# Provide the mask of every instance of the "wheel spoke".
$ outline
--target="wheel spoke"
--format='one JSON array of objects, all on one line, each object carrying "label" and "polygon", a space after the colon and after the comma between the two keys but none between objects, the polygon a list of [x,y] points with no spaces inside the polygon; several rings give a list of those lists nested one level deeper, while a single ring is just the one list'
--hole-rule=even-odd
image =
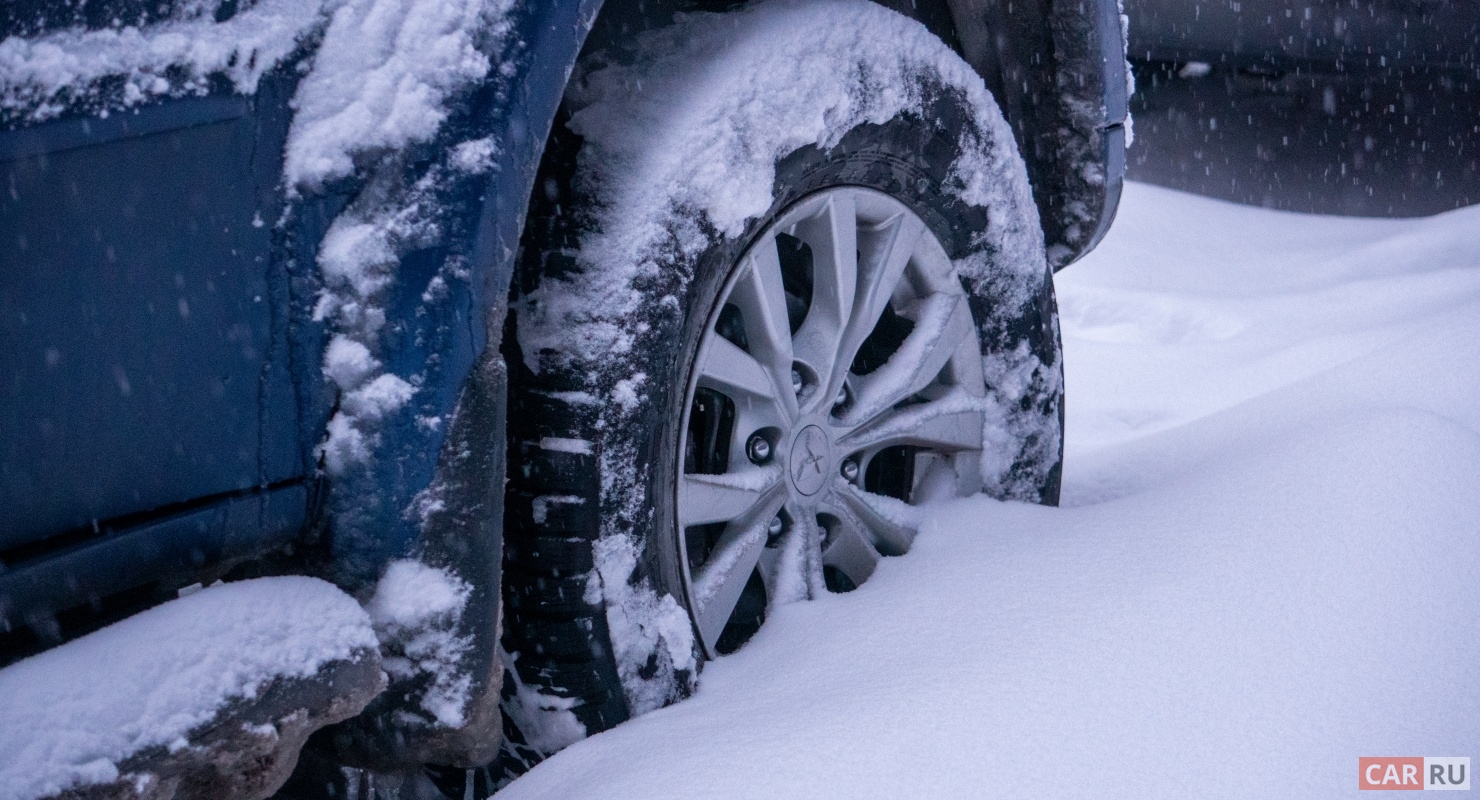
[{"label": "wheel spoke", "polygon": [[860,231],[858,237],[860,250],[858,288],[850,318],[841,338],[837,356],[827,383],[829,398],[837,395],[860,348],[876,326],[892,296],[924,231],[924,224],[915,215],[900,213],[876,229]]},{"label": "wheel spoke", "polygon": [[715,646],[764,550],[768,535],[767,526],[779,511],[785,499],[785,492],[773,490],[743,518],[729,525],[717,544],[711,557],[694,572],[692,583],[693,600],[698,608],[697,627],[708,652],[715,652]]},{"label": "wheel spoke", "polygon": [[837,523],[838,527],[823,553],[822,560],[824,565],[833,567],[843,572],[856,585],[862,585],[872,574],[881,556],[865,539],[852,520],[840,518]]},{"label": "wheel spoke", "polygon": [[701,358],[699,381],[701,387],[714,389],[732,397],[738,394],[761,398],[775,402],[778,394],[770,374],[756,359],[723,337],[712,336]]},{"label": "wheel spoke", "polygon": [[909,445],[944,452],[981,449],[984,441],[985,414],[980,401],[957,389],[944,397],[924,404],[908,406],[898,410],[888,410],[876,416],[870,424],[849,433],[838,440],[843,448],[872,453],[887,447]]},{"label": "wheel spoke", "polygon": [[793,504],[787,506],[788,515],[792,521],[790,529],[781,542],[769,583],[771,605],[784,604],[808,599],[822,589],[820,555],[820,535],[812,510]]},{"label": "wheel spoke", "polygon": [[915,305],[917,323],[910,335],[884,365],[869,375],[855,378],[856,399],[843,418],[844,424],[859,425],[917,393],[932,382],[966,338],[974,335],[974,324],[965,295],[938,293],[924,298]]},{"label": "wheel spoke", "polygon": [[[856,206],[851,192],[838,192],[831,195],[817,215],[798,224],[795,234],[811,247],[813,254],[813,283],[811,307],[793,342],[796,357],[810,366],[825,383],[833,373],[840,337],[847,325],[853,309],[858,275],[857,227]],[[830,401],[830,395],[818,393],[813,397]]]},{"label": "wheel spoke", "polygon": [[749,265],[733,288],[730,299],[741,311],[750,353],[770,376],[778,403],[786,413],[786,420],[795,419],[798,403],[792,388],[791,373],[793,358],[791,334],[780,265],[774,237],[767,237],[756,246],[749,259]]},{"label": "wheel spoke", "polygon": [[864,492],[852,486],[845,486],[837,492],[847,512],[866,533],[878,551],[885,555],[901,555],[908,551],[913,542],[916,533],[914,526],[897,520],[908,517],[913,510],[906,504],[898,500]]},{"label": "wheel spoke", "polygon": [[778,470],[757,468],[742,472],[719,475],[685,474],[680,481],[678,496],[679,524],[684,527],[737,520],[761,503],[771,489],[779,484],[782,476]]}]

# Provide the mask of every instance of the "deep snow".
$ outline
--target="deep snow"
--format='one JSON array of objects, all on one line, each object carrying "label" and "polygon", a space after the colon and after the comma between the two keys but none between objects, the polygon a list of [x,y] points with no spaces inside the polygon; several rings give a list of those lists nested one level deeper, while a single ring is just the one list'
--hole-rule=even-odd
[{"label": "deep snow", "polygon": [[509,786],[501,798],[1048,797],[1355,797],[1359,755],[1480,755],[1480,445],[1480,206],[1414,222],[1321,218],[1245,208],[1141,185],[1128,186],[1115,227],[1096,253],[1059,276],[1069,398],[1065,509],[967,499],[932,508],[911,554],[885,562],[856,592],[780,608],[744,650],[708,665],[695,697],[576,744]]}]

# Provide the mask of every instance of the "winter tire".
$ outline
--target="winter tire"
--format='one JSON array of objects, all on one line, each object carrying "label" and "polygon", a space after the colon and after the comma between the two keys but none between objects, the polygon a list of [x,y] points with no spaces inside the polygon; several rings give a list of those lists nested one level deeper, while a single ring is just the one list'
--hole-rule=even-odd
[{"label": "winter tire", "polygon": [[921,25],[868,2],[770,4],[727,15],[696,14],[639,39],[632,52],[583,60],[546,155],[523,246],[505,353],[511,365],[504,639],[513,678],[504,705],[522,741],[539,754],[686,695],[702,662],[743,645],[776,604],[857,587],[881,559],[908,551],[924,501],[984,492],[1003,499],[1057,502],[1062,428],[1062,382],[1056,316],[1037,215],[1010,132],[977,75]]}]

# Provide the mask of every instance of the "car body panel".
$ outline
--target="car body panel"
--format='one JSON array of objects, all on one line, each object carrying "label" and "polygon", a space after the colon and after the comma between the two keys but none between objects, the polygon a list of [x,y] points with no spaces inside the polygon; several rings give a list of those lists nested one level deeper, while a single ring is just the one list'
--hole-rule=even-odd
[{"label": "car body panel", "polygon": [[19,656],[70,634],[71,620],[65,610],[75,606],[77,597],[111,598],[146,587],[154,597],[171,595],[174,587],[207,580],[201,570],[289,545],[300,537],[309,509],[310,488],[298,482],[201,501],[137,522],[125,520],[100,526],[94,535],[69,538],[50,558],[28,561],[0,573],[0,617],[13,624],[25,623],[37,629]]},{"label": "car body panel", "polygon": [[273,483],[301,475],[304,468],[295,445],[296,400],[285,362],[286,327],[273,302],[283,277],[271,258],[272,234],[266,223],[280,206],[273,164],[271,144],[262,142],[253,102],[235,95],[173,100],[134,113],[53,122],[0,135],[0,264],[0,366],[6,415],[0,419],[0,549],[138,511]]},{"label": "car body panel", "polygon": [[948,0],[964,58],[983,76],[1012,128],[1030,175],[1052,267],[1059,270],[1091,251],[1112,223],[1124,175],[1124,149],[1128,99],[1122,18],[1116,2],[1064,0]]},{"label": "car body panel", "polygon": [[[456,728],[408,726],[401,722],[420,711],[418,694],[390,692],[376,699],[362,715],[338,727],[334,739],[344,759],[392,770],[420,763],[480,764],[490,760],[502,723],[498,708],[504,668],[499,645],[507,373],[499,351],[515,257],[540,158],[572,68],[601,5],[599,0],[559,0],[521,5],[511,20],[517,44],[500,75],[461,104],[426,150],[431,156],[411,174],[425,175],[438,154],[458,142],[490,136],[499,146],[492,166],[485,175],[447,183],[436,193],[437,227],[444,234],[431,243],[401,255],[395,286],[386,294],[387,317],[399,322],[381,337],[378,355],[392,374],[411,376],[418,390],[408,407],[382,421],[374,463],[329,484],[332,577],[343,586],[366,588],[387,560],[412,554],[426,563],[449,569],[470,586],[472,598],[457,621],[457,632],[470,645],[458,668],[469,677],[465,725]],[[296,307],[295,346],[311,349],[324,335],[302,305]],[[306,236],[293,243],[298,272],[313,261],[317,240]],[[436,300],[428,290],[442,277]]]},{"label": "car body panel", "polygon": [[[436,140],[420,149],[434,155],[460,142],[487,137],[499,143],[493,165],[484,175],[446,182],[425,205],[437,208],[433,224],[442,234],[401,255],[396,279],[383,300],[387,318],[398,322],[381,333],[377,355],[390,373],[406,378],[418,388],[405,409],[381,421],[375,458],[364,474],[344,476],[331,487],[331,506],[345,513],[336,514],[335,560],[345,566],[344,580],[363,580],[356,563],[380,563],[416,548],[423,536],[423,520],[406,511],[434,481],[462,391],[481,360],[497,356],[514,260],[539,158],[570,72],[600,3],[591,0],[566,0],[520,6],[512,20],[519,44],[499,77],[464,101],[444,125]],[[318,239],[299,234],[293,246],[297,274],[316,261]],[[295,307],[294,336],[322,342],[310,306]],[[406,171],[421,177],[437,164],[433,155]],[[385,168],[404,171],[405,165],[394,162]],[[305,379],[324,380],[312,372]]]}]

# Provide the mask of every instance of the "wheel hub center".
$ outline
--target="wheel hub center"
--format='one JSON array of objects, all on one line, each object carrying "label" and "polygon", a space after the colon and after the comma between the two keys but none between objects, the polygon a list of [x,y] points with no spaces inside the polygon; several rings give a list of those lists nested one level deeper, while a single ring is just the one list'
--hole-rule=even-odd
[{"label": "wheel hub center", "polygon": [[818,425],[806,425],[798,434],[793,441],[788,462],[788,471],[793,486],[801,495],[809,497],[818,493],[824,487],[830,469],[831,455],[830,443],[824,431]]}]

